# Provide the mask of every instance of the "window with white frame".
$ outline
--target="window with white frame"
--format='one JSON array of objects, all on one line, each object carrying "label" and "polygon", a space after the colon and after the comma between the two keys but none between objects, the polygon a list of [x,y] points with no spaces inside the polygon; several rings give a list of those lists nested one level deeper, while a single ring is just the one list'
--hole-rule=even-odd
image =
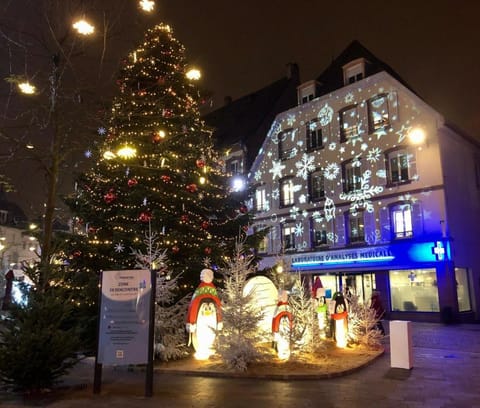
[{"label": "window with white frame", "polygon": [[268,211],[268,205],[266,197],[266,190],[265,186],[261,186],[256,188],[255,193],[255,210],[258,212]]},{"label": "window with white frame", "polygon": [[294,186],[293,179],[292,177],[288,177],[280,180],[280,207],[285,207],[290,206],[294,204]]},{"label": "window with white frame", "polygon": [[282,239],[283,247],[285,251],[290,251],[295,249],[295,225],[293,224],[284,224],[282,227]]},{"label": "window with white frame", "polygon": [[368,106],[369,128],[370,134],[380,129],[384,129],[390,126],[390,121],[388,103],[388,97],[386,94],[382,94],[368,100]]},{"label": "window with white frame", "polygon": [[242,162],[240,158],[232,158],[228,160],[227,159],[226,166],[227,173],[234,175],[243,173],[242,172]]},{"label": "window with white frame", "polygon": [[340,130],[341,142],[345,142],[351,139],[358,137],[358,115],[357,106],[356,105],[345,108],[339,112]]},{"label": "window with white frame", "polygon": [[411,173],[412,173],[411,168],[414,161],[414,157],[412,153],[405,148],[401,148],[386,152],[386,164],[388,180],[388,184],[398,184],[407,182],[411,181],[412,176]]},{"label": "window with white frame", "polygon": [[306,130],[307,150],[313,150],[318,149],[323,147],[323,143],[322,130],[318,118],[308,121],[306,125]]},{"label": "window with white frame", "polygon": [[363,211],[359,211],[355,212],[349,212],[346,217],[346,220],[348,240],[349,243],[360,243],[365,241],[365,232],[364,219],[364,215]]},{"label": "window with white frame", "polygon": [[323,169],[319,169],[315,171],[308,174],[308,178],[309,194],[310,200],[312,202],[321,200],[325,198],[325,180],[324,173]]},{"label": "window with white frame", "polygon": [[[270,233],[269,232],[265,234],[262,239],[259,243],[258,248],[258,252],[261,253],[267,253],[268,251],[268,246]],[[259,232],[264,230],[267,227],[264,225],[257,225],[255,228],[255,232]]]},{"label": "window with white frame", "polygon": [[361,189],[362,175],[361,162],[358,160],[353,160],[343,163],[342,169],[344,184],[344,191],[345,193],[357,191]]},{"label": "window with white frame", "polygon": [[413,236],[412,209],[411,203],[399,203],[391,206],[390,211],[392,223],[393,238],[408,238]]},{"label": "window with white frame", "polygon": [[346,85],[362,80],[365,76],[365,60],[362,58],[360,58],[350,62],[343,67],[344,77],[344,84]]},{"label": "window with white frame", "polygon": [[328,244],[327,237],[327,231],[324,225],[320,225],[322,224],[316,222],[314,218],[312,218],[311,221],[311,231],[312,237],[311,235],[312,248],[316,248],[318,247],[325,246]]}]

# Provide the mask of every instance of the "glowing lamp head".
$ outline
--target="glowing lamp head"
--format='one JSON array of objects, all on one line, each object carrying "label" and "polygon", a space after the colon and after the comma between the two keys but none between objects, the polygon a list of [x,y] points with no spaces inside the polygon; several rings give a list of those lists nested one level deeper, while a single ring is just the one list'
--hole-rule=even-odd
[{"label": "glowing lamp head", "polygon": [[90,24],[90,23],[83,19],[79,20],[73,24],[73,28],[80,34],[85,36],[90,35],[94,33],[94,26]]},{"label": "glowing lamp head", "polygon": [[153,11],[155,4],[155,2],[151,0],[142,0],[140,1],[139,2],[139,7],[144,11],[149,12]]},{"label": "glowing lamp head", "polygon": [[417,145],[424,143],[426,136],[424,130],[420,128],[414,128],[409,132],[408,137],[411,143]]},{"label": "glowing lamp head", "polygon": [[21,93],[28,95],[35,94],[36,90],[36,87],[28,82],[27,80],[26,82],[22,82],[18,84],[18,87]]},{"label": "glowing lamp head", "polygon": [[120,158],[125,159],[129,159],[135,157],[137,152],[136,153],[136,149],[128,145],[126,145],[122,147],[117,151],[117,154]]},{"label": "glowing lamp head", "polygon": [[201,73],[198,69],[194,68],[191,68],[186,74],[187,79],[192,80],[199,80],[201,77]]},{"label": "glowing lamp head", "polygon": [[245,181],[240,177],[235,177],[232,181],[232,187],[235,192],[243,191],[245,187]]}]

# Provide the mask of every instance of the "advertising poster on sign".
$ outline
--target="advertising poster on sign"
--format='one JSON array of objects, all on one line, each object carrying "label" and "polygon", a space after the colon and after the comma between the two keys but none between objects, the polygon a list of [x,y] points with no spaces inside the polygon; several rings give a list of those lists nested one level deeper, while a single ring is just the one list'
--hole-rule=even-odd
[{"label": "advertising poster on sign", "polygon": [[150,297],[152,292],[151,275],[150,270],[124,270],[120,271],[104,271],[102,278],[102,288],[99,331],[98,364],[114,364],[118,365],[139,364],[148,364],[148,349],[150,309]]}]

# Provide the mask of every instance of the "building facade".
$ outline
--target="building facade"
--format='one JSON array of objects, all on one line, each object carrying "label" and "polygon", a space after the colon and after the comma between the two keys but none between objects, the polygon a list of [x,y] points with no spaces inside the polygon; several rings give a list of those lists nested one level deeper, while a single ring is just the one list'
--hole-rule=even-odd
[{"label": "building facade", "polygon": [[300,273],[310,285],[316,280],[333,293],[340,290],[353,292],[367,303],[374,289],[380,292],[390,318],[423,321],[479,320],[480,294],[480,258],[474,255],[480,246],[480,238],[473,227],[480,224],[480,144],[447,124],[442,116],[415,94],[396,73],[355,41],[315,80],[298,86],[298,105],[277,115],[250,170],[248,181],[255,189],[251,207],[256,214],[255,229],[270,228],[261,249],[261,269],[275,266],[281,260],[288,271]]}]

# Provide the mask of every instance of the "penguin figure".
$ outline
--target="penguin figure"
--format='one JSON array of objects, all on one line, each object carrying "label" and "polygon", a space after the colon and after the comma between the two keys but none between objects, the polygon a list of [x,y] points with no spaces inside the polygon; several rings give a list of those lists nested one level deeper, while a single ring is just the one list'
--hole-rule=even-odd
[{"label": "penguin figure", "polygon": [[333,324],[333,332],[334,338],[336,342],[337,347],[345,348],[347,344],[347,330],[348,318],[347,305],[344,297],[341,292],[336,292],[333,297],[334,305],[334,310],[331,316]]},{"label": "penguin figure", "polygon": [[280,291],[279,298],[272,322],[273,344],[274,347],[277,352],[280,359],[288,359],[290,355],[290,331],[292,327],[292,316],[288,306],[288,293],[285,291]]}]

